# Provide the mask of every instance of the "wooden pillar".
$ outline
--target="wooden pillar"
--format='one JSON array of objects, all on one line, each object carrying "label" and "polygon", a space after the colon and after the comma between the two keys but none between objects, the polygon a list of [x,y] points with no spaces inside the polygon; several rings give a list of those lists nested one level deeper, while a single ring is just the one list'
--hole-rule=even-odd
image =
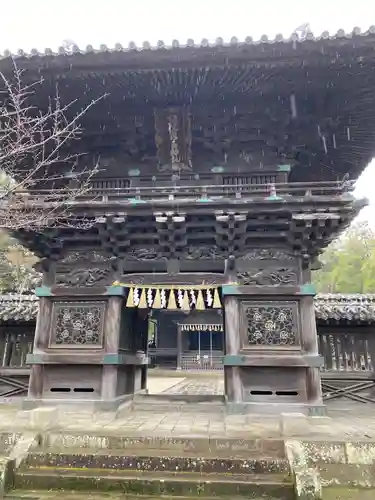
[{"label": "wooden pillar", "polygon": [[[108,299],[107,312],[106,310],[104,333],[104,348],[107,354],[112,354],[116,355],[119,351],[120,337],[121,319],[123,303],[123,297],[113,296]],[[102,375],[102,383],[101,400],[110,400],[116,398],[117,394],[118,378],[118,366],[114,365],[104,365]]]},{"label": "wooden pillar", "polygon": [[181,365],[182,347],[182,328],[180,324],[177,324],[177,370],[181,370]]},{"label": "wooden pillar", "polygon": [[[148,314],[143,324],[143,350],[146,357],[148,356],[148,345],[149,337],[148,339],[149,325],[149,317]],[[147,389],[148,373],[148,363],[142,366],[141,384],[141,388],[142,390],[146,390]]]},{"label": "wooden pillar", "polygon": [[[301,320],[302,324],[301,335],[301,342],[304,353],[309,356],[319,356],[318,348],[318,341],[313,297],[304,297],[301,302]],[[313,404],[322,404],[322,392],[320,372],[320,367],[308,367],[306,370],[306,384],[308,403]]]},{"label": "wooden pillar", "polygon": [[[227,296],[223,298],[224,316],[224,347],[225,355],[238,355],[241,349],[240,342],[240,322],[239,303],[237,297],[231,296]],[[243,399],[242,384],[240,374],[240,368],[236,366],[224,366],[225,388],[225,394],[229,402],[240,403]],[[235,263],[234,259],[229,259],[226,263],[226,281],[229,283],[236,281]]]},{"label": "wooden pillar", "polygon": [[[225,297],[224,302],[225,339],[225,355],[236,355],[240,352],[239,321],[239,304],[236,297]],[[237,403],[242,401],[242,385],[240,375],[240,368],[236,366],[225,366],[224,368],[226,395],[229,401]]]},{"label": "wooden pillar", "polygon": [[[52,303],[50,297],[39,297],[39,305],[37,319],[36,323],[34,340],[33,355],[42,354],[48,348],[49,340],[49,334],[52,311]],[[28,399],[38,399],[42,397],[43,391],[43,365],[37,364],[32,364],[30,370],[28,394]]]}]

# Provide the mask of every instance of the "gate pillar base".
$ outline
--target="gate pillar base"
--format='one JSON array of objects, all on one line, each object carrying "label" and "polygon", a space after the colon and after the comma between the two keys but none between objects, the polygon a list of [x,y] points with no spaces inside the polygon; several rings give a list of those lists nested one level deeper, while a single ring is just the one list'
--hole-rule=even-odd
[{"label": "gate pillar base", "polygon": [[222,286],[224,310],[226,353],[224,360],[225,389],[229,412],[264,414],[299,413],[311,416],[325,416],[326,412],[322,397],[320,370],[323,361],[318,352],[313,299],[314,291],[310,284],[290,286],[257,286],[230,284]]},{"label": "gate pillar base", "polygon": [[96,409],[113,410],[142,389],[142,369],[147,363],[147,357],[144,351],[137,350],[131,342],[133,336],[131,330],[133,319],[125,308],[123,287],[117,286],[108,286],[94,292],[90,289],[55,289],[48,287],[42,287],[36,290],[40,301],[33,354],[28,355],[27,363],[31,365],[31,371],[28,396],[24,403],[27,408],[45,405],[67,404],[88,406]]}]

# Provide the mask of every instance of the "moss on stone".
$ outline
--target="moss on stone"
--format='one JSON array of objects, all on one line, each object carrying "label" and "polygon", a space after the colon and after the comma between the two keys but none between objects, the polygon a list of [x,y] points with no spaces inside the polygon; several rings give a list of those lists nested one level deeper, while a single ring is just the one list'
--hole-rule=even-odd
[{"label": "moss on stone", "polygon": [[239,496],[245,497],[290,500],[294,500],[294,491],[291,484],[275,483],[270,483],[243,482],[208,479],[206,475],[204,480],[189,479],[185,478],[181,480],[170,477],[166,479],[147,479],[147,477],[130,478],[69,475],[18,474],[15,481],[15,485],[17,489],[53,490],[103,492],[121,492],[128,495],[170,496],[201,497],[232,497]]},{"label": "moss on stone", "polygon": [[323,488],[323,500],[374,500],[375,496],[375,489],[354,488],[342,487],[330,487],[326,488]]}]

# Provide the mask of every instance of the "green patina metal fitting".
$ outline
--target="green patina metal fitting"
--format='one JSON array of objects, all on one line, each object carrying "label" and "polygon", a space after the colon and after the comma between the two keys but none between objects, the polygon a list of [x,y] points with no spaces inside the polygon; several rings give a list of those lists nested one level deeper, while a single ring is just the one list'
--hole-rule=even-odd
[{"label": "green patina metal fitting", "polygon": [[[105,354],[101,360],[100,364],[105,365],[120,365],[129,364],[129,360],[128,360],[126,355],[122,354],[117,354]],[[29,353],[26,358],[26,364],[38,364],[45,365],[46,361],[43,355],[33,353]],[[135,365],[143,365],[148,363],[147,357],[137,359]]]},{"label": "green patina metal fitting", "polygon": [[242,366],[246,364],[246,357],[242,355],[225,355],[223,358],[223,365],[226,366]]},{"label": "green patina metal fitting", "polygon": [[132,169],[128,170],[128,175],[132,177],[135,177],[140,175],[140,170],[138,169]]},{"label": "green patina metal fitting", "polygon": [[148,203],[144,200],[142,200],[137,198],[133,198],[129,200],[129,203],[133,205],[143,204]]},{"label": "green patina metal fitting", "polygon": [[212,173],[220,173],[224,172],[224,168],[221,166],[215,166],[210,169]]},{"label": "green patina metal fitting", "polygon": [[242,294],[240,291],[238,286],[236,285],[223,285],[222,288],[222,294],[223,296],[228,295],[235,295]]},{"label": "green patina metal fitting", "polygon": [[35,295],[38,297],[48,297],[53,296],[51,289],[51,287],[45,286],[40,286],[42,287],[37,287],[35,290]]},{"label": "green patina metal fitting", "polygon": [[[122,354],[118,354],[112,353],[114,354],[106,354],[103,356],[103,360],[102,364],[107,365],[128,365],[129,363],[129,359],[126,355]],[[148,358],[145,356],[144,358],[140,358],[133,364],[137,365],[141,365],[148,364]]]},{"label": "green patina metal fitting", "polygon": [[288,174],[291,170],[291,166],[287,164],[281,164],[283,165],[278,165],[277,170],[279,172],[288,172]]},{"label": "green patina metal fitting", "polygon": [[315,286],[311,283],[307,283],[305,284],[300,286],[300,294],[304,295],[315,296],[316,294],[316,290]]},{"label": "green patina metal fitting", "polygon": [[113,286],[107,286],[106,289],[105,295],[110,296],[123,296],[125,295],[125,291],[124,287],[115,285],[111,285]]},{"label": "green patina metal fitting", "polygon": [[270,201],[285,201],[284,198],[281,197],[276,195],[273,195],[266,197],[265,200]]},{"label": "green patina metal fitting", "polygon": [[201,203],[203,203],[212,202],[213,200],[209,198],[205,197],[201,197],[203,198],[199,198],[197,201]]},{"label": "green patina metal fitting", "polygon": [[41,355],[29,353],[26,357],[26,364],[44,364],[44,362]]}]

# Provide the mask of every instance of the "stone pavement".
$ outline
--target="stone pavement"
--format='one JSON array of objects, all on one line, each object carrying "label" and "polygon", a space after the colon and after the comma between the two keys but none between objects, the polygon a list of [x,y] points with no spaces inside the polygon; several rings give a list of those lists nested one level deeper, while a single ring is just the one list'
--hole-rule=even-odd
[{"label": "stone pavement", "polygon": [[185,379],[184,377],[179,378],[169,377],[149,377],[147,382],[147,387],[149,394],[158,394],[166,392],[167,393],[173,393],[174,388],[184,383]]},{"label": "stone pavement", "polygon": [[216,377],[212,379],[191,380],[193,379],[186,378],[182,380],[177,384],[161,392],[168,394],[201,395],[224,395],[224,379]]},{"label": "stone pavement", "polygon": [[74,410],[68,407],[57,409],[49,408],[41,410],[42,418],[34,415],[40,410],[22,411],[12,405],[1,405],[0,410],[0,431],[23,432],[30,430],[53,430],[68,433],[109,435],[113,434],[131,437],[152,436],[175,438],[187,437],[232,438],[240,439],[290,437],[296,437],[323,440],[361,440],[375,441],[375,418],[371,416],[346,417],[343,413],[332,418],[306,417],[299,415],[286,415],[277,418],[254,415],[228,415],[216,413],[207,414],[203,412],[191,413],[175,412],[172,404],[170,411],[165,413],[155,413],[151,411],[121,411],[117,413],[84,411],[78,407]]},{"label": "stone pavement", "polygon": [[[357,413],[348,413],[344,411],[332,411],[329,418],[308,418],[301,415],[286,415],[279,417],[252,415],[228,415],[216,410],[207,413],[198,405],[188,412],[180,411],[171,403],[169,411],[152,411],[152,405],[148,404],[149,410],[132,410],[126,407],[114,412],[93,412],[80,406],[67,406],[63,408],[42,410],[42,416],[39,422],[32,411],[22,411],[15,405],[0,405],[0,431],[22,432],[26,430],[40,430],[57,429],[67,432],[113,434],[128,436],[148,436],[178,437],[197,436],[230,438],[275,437],[301,437],[328,440],[342,439],[375,440],[375,408],[367,407],[366,413],[360,404]],[[188,394],[209,395],[222,394],[224,381],[220,376],[204,377],[186,375],[182,377],[149,376],[148,385],[150,394],[184,395]]]}]

